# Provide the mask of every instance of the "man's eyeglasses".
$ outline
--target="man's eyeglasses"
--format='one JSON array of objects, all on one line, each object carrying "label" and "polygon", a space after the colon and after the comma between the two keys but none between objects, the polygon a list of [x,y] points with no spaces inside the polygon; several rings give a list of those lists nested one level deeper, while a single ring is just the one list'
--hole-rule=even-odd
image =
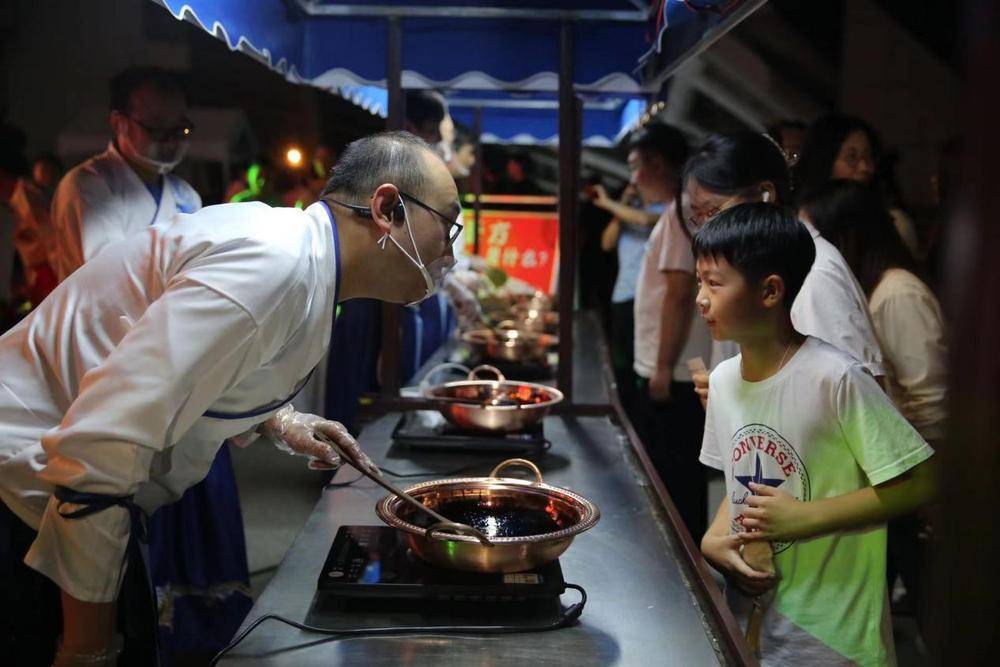
[{"label": "man's eyeglasses", "polygon": [[452,245],[458,238],[464,226],[458,222],[458,218],[452,220],[446,215],[429,206],[418,199],[400,190],[400,196],[404,199],[413,203],[438,217],[444,226],[445,237],[448,245]]},{"label": "man's eyeglasses", "polygon": [[[400,190],[399,194],[402,199],[410,202],[426,210],[436,216],[440,221],[444,228],[444,234],[447,241],[446,245],[450,246],[455,242],[461,233],[463,226],[458,221],[462,214],[452,221],[448,216],[433,208],[411,195]],[[333,199],[328,200],[345,207],[353,211],[357,214],[367,217],[372,217],[372,210],[370,207],[343,202]]]},{"label": "man's eyeglasses", "polygon": [[148,136],[157,141],[163,142],[184,140],[189,138],[194,129],[194,125],[189,119],[184,119],[179,125],[169,128],[159,128],[148,125],[133,116],[129,115],[128,118],[146,132]]}]

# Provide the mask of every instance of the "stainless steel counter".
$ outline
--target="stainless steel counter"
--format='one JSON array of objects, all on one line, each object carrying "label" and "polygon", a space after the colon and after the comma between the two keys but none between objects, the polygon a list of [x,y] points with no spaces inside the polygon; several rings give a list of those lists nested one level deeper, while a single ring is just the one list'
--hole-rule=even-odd
[{"label": "stainless steel counter", "polygon": [[[225,659],[227,664],[396,666],[405,665],[519,666],[524,665],[714,665],[723,662],[723,643],[718,640],[704,596],[687,579],[692,571],[651,487],[651,482],[633,454],[623,430],[606,417],[549,416],[544,430],[553,447],[537,460],[547,482],[577,491],[599,504],[603,517],[594,529],[578,537],[561,559],[565,580],[584,586],[590,599],[577,626],[550,632],[496,636],[411,635],[344,639],[334,641],[267,620]],[[381,627],[414,620],[400,614],[368,611],[347,617],[315,605],[316,582],[338,526],[352,524],[380,524],[372,507],[385,492],[365,478],[350,486],[325,490],[305,527],[245,622],[269,612],[320,627]],[[360,436],[361,445],[377,462],[397,473],[428,472],[425,478],[406,479],[407,483],[442,477],[441,472],[480,462],[482,467],[464,475],[484,475],[503,455],[410,452],[391,445],[390,434],[400,415],[392,412],[371,423]],[[576,380],[587,400],[602,396],[600,360],[594,353],[577,356]],[[338,482],[356,478],[357,472],[344,468],[334,480]],[[564,606],[577,601],[576,591],[565,592]]]}]

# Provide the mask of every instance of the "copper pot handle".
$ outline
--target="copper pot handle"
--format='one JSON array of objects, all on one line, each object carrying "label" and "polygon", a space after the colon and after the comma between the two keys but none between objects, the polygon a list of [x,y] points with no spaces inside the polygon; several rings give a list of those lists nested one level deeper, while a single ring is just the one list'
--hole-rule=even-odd
[{"label": "copper pot handle", "polygon": [[441,363],[429,370],[419,384],[420,388],[426,393],[426,389],[431,386],[430,378],[431,378],[438,373],[445,370],[455,370],[460,371],[463,373],[469,373],[470,371],[468,367],[464,365],[456,363],[447,362],[445,363]]},{"label": "copper pot handle", "polygon": [[485,364],[474,367],[468,374],[468,380],[473,381],[479,379],[479,373],[482,371],[487,371],[494,374],[498,382],[505,382],[506,378],[500,370],[494,366]]},{"label": "copper pot handle", "polygon": [[497,465],[490,473],[488,477],[496,479],[499,472],[509,467],[519,465],[531,469],[535,476],[535,483],[539,484],[543,483],[543,478],[540,469],[532,462],[528,460],[519,458],[512,458],[504,461]]},{"label": "copper pot handle", "polygon": [[468,525],[454,522],[439,522],[431,525],[425,530],[424,535],[426,539],[437,541],[445,541],[445,539],[437,535],[434,531],[450,532],[475,537],[483,546],[490,547],[495,546],[484,533]]}]

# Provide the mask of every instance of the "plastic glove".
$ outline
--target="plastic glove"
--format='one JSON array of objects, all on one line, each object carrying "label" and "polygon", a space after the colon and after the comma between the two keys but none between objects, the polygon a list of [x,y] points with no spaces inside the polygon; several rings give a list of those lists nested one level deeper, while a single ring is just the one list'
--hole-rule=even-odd
[{"label": "plastic glove", "polygon": [[259,427],[260,433],[270,438],[278,448],[290,454],[306,456],[310,459],[310,468],[336,468],[342,464],[341,457],[332,446],[315,438],[314,434],[321,434],[335,443],[348,458],[353,465],[360,466],[377,475],[381,474],[378,468],[366,454],[360,449],[355,440],[341,423],[325,419],[317,415],[297,412],[292,405],[287,405]]},{"label": "plastic glove", "polygon": [[461,328],[468,329],[483,326],[484,318],[480,304],[474,293],[467,285],[463,284],[461,277],[453,277],[453,274],[447,274],[442,287],[446,297],[454,308]]}]

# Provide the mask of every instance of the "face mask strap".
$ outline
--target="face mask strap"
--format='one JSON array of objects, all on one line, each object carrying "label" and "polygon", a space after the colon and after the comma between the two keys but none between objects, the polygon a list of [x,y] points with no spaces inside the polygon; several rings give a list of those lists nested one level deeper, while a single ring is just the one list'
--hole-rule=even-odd
[{"label": "face mask strap", "polygon": [[[428,268],[422,261],[412,228],[404,198],[400,195],[400,201],[397,208],[401,208],[405,225],[413,246],[416,257],[409,253],[388,231],[376,242],[383,251],[390,240],[416,267],[425,281],[425,296],[407,305],[416,305],[423,301],[433,294],[437,286]],[[328,200],[346,208],[363,217],[373,218],[372,211],[370,207],[346,203],[332,198]]]},{"label": "face mask strap", "polygon": [[407,229],[411,242],[413,248],[416,255],[416,261],[419,266],[425,267],[419,252],[419,249],[415,240],[415,239],[410,221],[410,217],[403,198],[400,194],[400,205],[403,211],[404,223]]}]

